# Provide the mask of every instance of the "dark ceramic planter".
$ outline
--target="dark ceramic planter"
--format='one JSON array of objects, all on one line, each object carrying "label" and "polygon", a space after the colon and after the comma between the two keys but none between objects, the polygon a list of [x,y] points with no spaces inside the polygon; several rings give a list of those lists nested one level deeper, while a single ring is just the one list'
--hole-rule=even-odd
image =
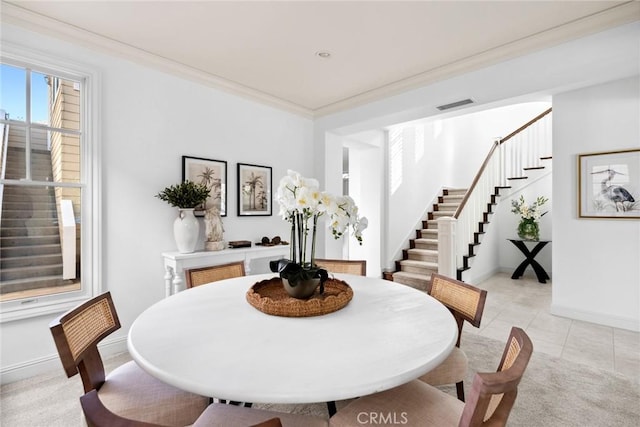
[{"label": "dark ceramic planter", "polygon": [[306,299],[312,296],[317,288],[320,284],[320,278],[315,278],[303,280],[296,282],[293,287],[286,278],[282,278],[284,288],[289,295],[294,298],[301,299]]}]

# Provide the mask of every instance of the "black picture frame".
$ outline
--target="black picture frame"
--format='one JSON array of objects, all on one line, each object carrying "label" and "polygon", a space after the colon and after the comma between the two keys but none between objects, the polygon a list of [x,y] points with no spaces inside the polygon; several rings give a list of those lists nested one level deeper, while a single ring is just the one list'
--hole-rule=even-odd
[{"label": "black picture frame", "polygon": [[237,198],[238,216],[242,217],[253,216],[272,216],[272,168],[268,166],[264,166],[244,163],[237,163]]},{"label": "black picture frame", "polygon": [[227,162],[225,161],[198,157],[186,156],[182,156],[182,182],[188,180],[200,184],[205,184],[211,191],[210,195],[203,205],[197,207],[194,212],[195,216],[203,217],[206,210],[215,206],[218,207],[221,217],[227,216]]}]

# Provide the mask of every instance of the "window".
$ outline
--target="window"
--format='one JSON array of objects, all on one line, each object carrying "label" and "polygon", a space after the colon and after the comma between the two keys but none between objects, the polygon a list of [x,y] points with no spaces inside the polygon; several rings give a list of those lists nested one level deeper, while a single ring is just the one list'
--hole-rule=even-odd
[{"label": "window", "polygon": [[0,129],[1,133],[0,192],[0,294],[1,322],[61,311],[95,294],[99,287],[97,255],[100,226],[93,213],[98,211],[98,179],[97,146],[94,123],[97,113],[90,95],[95,92],[97,81],[96,74],[63,64],[57,59],[44,58],[41,54],[22,55],[19,49],[3,46],[3,57],[0,64]]}]

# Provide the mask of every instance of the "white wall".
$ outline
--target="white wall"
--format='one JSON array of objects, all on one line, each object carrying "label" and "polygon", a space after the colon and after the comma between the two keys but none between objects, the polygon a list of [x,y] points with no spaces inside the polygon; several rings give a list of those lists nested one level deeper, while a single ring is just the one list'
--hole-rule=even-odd
[{"label": "white wall", "polygon": [[368,218],[369,226],[363,233],[363,243],[359,244],[351,234],[348,241],[348,259],[363,259],[367,261],[367,276],[381,277],[381,262],[383,227],[385,223],[382,219],[384,214],[383,204],[384,186],[384,174],[380,174],[380,168],[383,168],[385,137],[384,132],[380,131],[369,134],[366,143],[355,141],[345,143],[349,149],[349,194],[357,203],[360,215]]},{"label": "white wall", "polygon": [[640,220],[591,219],[577,218],[577,154],[640,148],[640,83],[638,76],[631,78],[560,94],[554,97],[554,150],[553,157],[554,179],[553,191],[554,207],[553,214],[554,275],[552,313],[598,323],[640,331]]},{"label": "white wall", "polygon": [[[153,196],[162,189],[181,180],[181,155],[187,155],[227,161],[228,215],[223,220],[226,240],[245,239],[257,242],[263,236],[288,236],[288,224],[277,216],[278,206],[271,217],[241,218],[237,216],[237,186],[236,163],[241,162],[273,167],[274,188],[289,167],[309,176],[313,171],[313,160],[308,154],[312,149],[312,121],[122,60],[4,24],[1,39],[95,68],[102,74],[101,127],[102,160],[103,288],[112,292],[123,328],[113,336],[122,340],[138,313],[165,296],[161,252],[176,250],[172,235],[172,223],[178,211]],[[59,368],[58,358],[48,328],[52,316],[0,324],[2,339],[1,357],[3,382],[43,365]]]}]

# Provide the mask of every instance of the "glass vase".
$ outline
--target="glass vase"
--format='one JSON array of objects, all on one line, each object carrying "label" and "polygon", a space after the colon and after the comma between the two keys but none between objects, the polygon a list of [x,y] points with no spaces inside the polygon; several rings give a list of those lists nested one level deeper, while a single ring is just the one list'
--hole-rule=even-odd
[{"label": "glass vase", "polygon": [[535,220],[529,219],[522,219],[518,226],[518,235],[521,239],[526,240],[539,241],[539,224]]}]

